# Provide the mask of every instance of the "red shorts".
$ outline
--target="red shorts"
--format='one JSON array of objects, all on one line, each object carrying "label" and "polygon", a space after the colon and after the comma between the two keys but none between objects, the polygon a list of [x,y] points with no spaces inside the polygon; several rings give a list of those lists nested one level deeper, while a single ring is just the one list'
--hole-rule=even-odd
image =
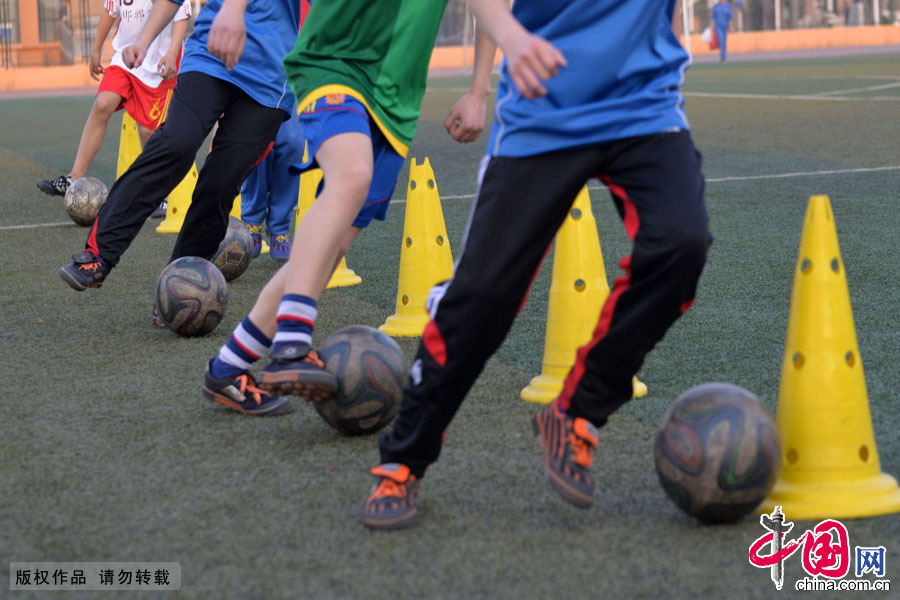
[{"label": "red shorts", "polygon": [[124,108],[135,121],[146,128],[155,130],[164,122],[176,79],[165,80],[156,88],[149,87],[129,72],[118,66],[106,67],[97,92],[109,91],[117,94],[123,98],[117,110]]}]

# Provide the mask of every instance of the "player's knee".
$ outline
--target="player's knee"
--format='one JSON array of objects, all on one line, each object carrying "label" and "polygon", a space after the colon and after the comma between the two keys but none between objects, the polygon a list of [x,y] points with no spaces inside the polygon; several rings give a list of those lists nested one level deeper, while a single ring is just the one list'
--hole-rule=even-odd
[{"label": "player's knee", "polygon": [[669,241],[669,246],[679,262],[685,265],[700,267],[705,264],[707,251],[712,241],[712,237],[705,223],[695,223],[693,224],[683,224],[679,227],[673,229],[668,237]]},{"label": "player's knee", "polygon": [[167,154],[183,160],[193,159],[196,153],[196,147],[191,139],[187,136],[169,134],[164,127],[156,131],[152,138],[152,144],[162,144]]},{"label": "player's knee", "polygon": [[91,110],[94,115],[106,118],[108,119],[118,108],[121,100],[118,96],[105,94],[99,94],[95,99]]},{"label": "player's knee", "polygon": [[373,167],[371,164],[359,163],[355,163],[341,168],[334,180],[325,182],[326,186],[332,185],[336,187],[342,196],[359,197],[365,197],[371,185],[373,174]]}]

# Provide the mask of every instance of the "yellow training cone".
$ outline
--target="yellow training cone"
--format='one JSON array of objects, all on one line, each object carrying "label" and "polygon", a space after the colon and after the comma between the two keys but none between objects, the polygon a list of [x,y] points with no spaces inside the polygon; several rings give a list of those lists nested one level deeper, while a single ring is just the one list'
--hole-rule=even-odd
[{"label": "yellow training cone", "polygon": [[[528,402],[548,403],[555,399],[562,390],[564,381],[574,363],[577,349],[590,341],[603,305],[610,292],[595,220],[592,214],[588,190],[585,185],[579,193],[556,237],[542,368],[541,374],[533,378],[528,386],[521,391],[520,397]],[[634,377],[634,397],[646,396],[647,386]]]},{"label": "yellow training cone", "polygon": [[[301,173],[297,208],[295,214],[295,237],[297,228],[308,210],[315,200],[318,187],[323,175],[321,169],[315,169]],[[362,282],[362,278],[347,266],[346,258],[342,257],[325,288],[328,289],[356,285]]]},{"label": "yellow training cone", "polygon": [[900,512],[900,489],[895,478],[882,473],[872,427],[862,362],[859,353],[848,288],[831,207],[827,196],[813,196],[807,208],[794,280],[785,352],[782,367],[776,420],[783,454],[780,474],[772,492],[759,508],[760,513],[770,513],[776,505],[782,506],[784,514],[795,519],[854,518]]},{"label": "yellow training cone", "polygon": [[142,147],[136,122],[128,113],[123,111],[123,115],[121,128],[118,154],[116,179],[118,179],[130,166],[142,151]]},{"label": "yellow training cone", "polygon": [[186,213],[191,203],[191,200],[198,177],[198,172],[195,164],[193,164],[189,172],[168,196],[166,217],[155,230],[160,233],[178,233],[182,227]]},{"label": "yellow training cone", "polygon": [[420,165],[413,159],[410,165],[410,174],[399,270],[398,289],[395,312],[378,329],[391,336],[414,337],[421,336],[429,319],[426,307],[426,302],[429,291],[435,284],[450,279],[453,273],[453,260],[434,174],[427,156]]}]

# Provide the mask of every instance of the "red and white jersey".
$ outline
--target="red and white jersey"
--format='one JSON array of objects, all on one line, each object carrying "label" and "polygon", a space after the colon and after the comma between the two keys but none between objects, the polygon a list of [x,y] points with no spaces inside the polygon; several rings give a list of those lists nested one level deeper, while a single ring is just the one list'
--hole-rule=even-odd
[{"label": "red and white jersey", "polygon": [[119,16],[119,23],[112,41],[114,53],[110,64],[126,69],[148,86],[155,88],[162,82],[162,78],[156,66],[171,47],[173,32],[173,22],[191,17],[191,2],[185,1],[178,10],[171,23],[166,26],[149,47],[141,66],[135,69],[129,69],[124,63],[122,57],[122,49],[136,42],[157,0],[105,0],[104,9],[113,17]]}]

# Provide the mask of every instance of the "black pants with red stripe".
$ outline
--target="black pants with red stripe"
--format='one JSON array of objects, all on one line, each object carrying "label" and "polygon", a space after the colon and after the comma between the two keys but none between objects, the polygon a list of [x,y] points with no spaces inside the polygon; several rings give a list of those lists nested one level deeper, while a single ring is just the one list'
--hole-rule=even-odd
[{"label": "black pants with red stripe", "polygon": [[282,110],[261,105],[232,83],[198,72],[187,72],[179,76],[164,124],[151,136],[142,152],[111,188],[87,241],[86,249],[112,266],[116,265],[149,216],[189,172],[199,148],[217,121],[219,125],[211,150],[199,172],[190,207],[187,212],[170,260],[185,256],[198,256],[209,259],[215,254],[227,228],[228,216],[241,185],[255,162],[274,138],[287,113]]},{"label": "black pants with red stripe", "polygon": [[433,319],[426,327],[393,429],[379,439],[382,461],[403,463],[419,476],[439,457],[444,432],[486,362],[504,340],[547,249],[564,220],[580,188],[595,176],[607,183],[633,245],[632,254],[620,263],[626,274],[617,278],[599,317],[592,341],[579,350],[558,402],[570,415],[584,417],[599,426],[632,395],[632,378],[651,349],[692,302],[711,239],[703,197],[704,187],[700,158],[687,131],[631,138],[601,145],[522,158],[492,157],[487,164],[453,279],[431,295],[441,299],[430,309]]}]

